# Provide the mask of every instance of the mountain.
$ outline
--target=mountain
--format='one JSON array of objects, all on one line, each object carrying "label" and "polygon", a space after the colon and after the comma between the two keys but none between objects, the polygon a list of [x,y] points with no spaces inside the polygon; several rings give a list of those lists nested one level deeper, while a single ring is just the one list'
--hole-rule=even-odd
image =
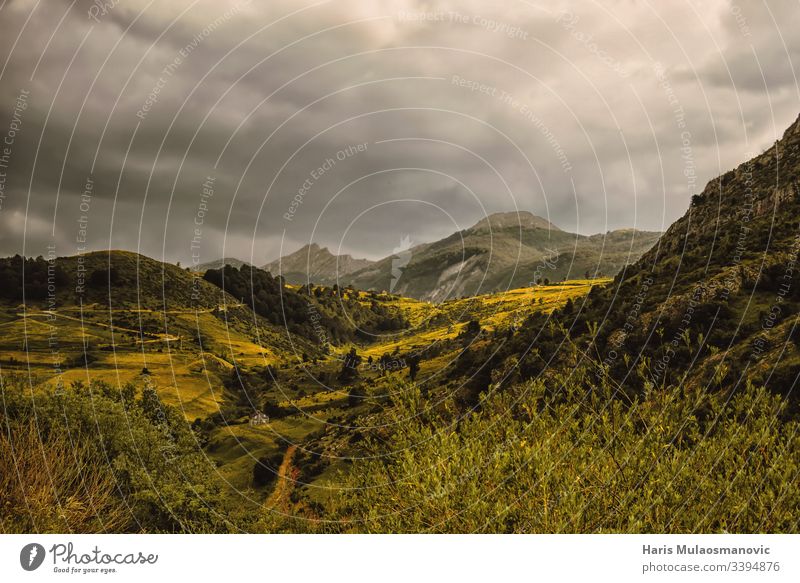
[{"label": "mountain", "polygon": [[[796,346],[798,339],[796,315],[800,309],[800,270],[796,264],[800,247],[800,117],[774,145],[761,154],[708,183],[701,193],[693,197],[689,210],[667,230],[656,245],[616,278],[614,285],[592,296],[588,314],[602,324],[596,341],[605,352],[627,347],[635,348],[640,360],[647,359],[653,380],[687,378],[688,383],[701,385],[712,381],[732,385],[744,378],[764,383],[784,393],[790,392],[800,373],[800,354]],[[602,319],[599,311],[610,316]],[[613,363],[622,372],[621,363]]]},{"label": "mountain", "polygon": [[543,229],[557,231],[562,230],[547,220],[543,218],[526,211],[519,212],[508,212],[491,214],[474,225],[470,230],[477,231],[482,231],[497,230],[513,228],[524,229]]},{"label": "mountain", "polygon": [[[564,336],[602,371],[629,397],[639,397],[654,387],[678,387],[695,398],[709,391],[738,391],[750,383],[787,397],[794,413],[800,413],[800,327],[797,316],[800,307],[800,117],[774,145],[761,154],[709,182],[702,192],[693,196],[689,209],[638,260],[624,268],[609,285],[595,288],[586,297],[545,318],[533,313],[510,342],[496,351],[471,357],[476,363],[490,358],[493,367],[519,361],[519,374],[524,381],[550,371],[576,367],[576,356],[563,349]],[[486,379],[475,390],[486,389]]]},{"label": "mountain", "polygon": [[265,265],[261,268],[275,275],[281,275],[287,282],[300,285],[310,282],[330,286],[337,284],[342,284],[344,280],[353,273],[371,266],[373,262],[366,259],[357,259],[347,255],[334,255],[325,247],[321,247],[314,243],[305,246],[297,251]]},{"label": "mountain", "polygon": [[585,278],[603,275],[614,275],[628,263],[635,261],[659,238],[659,233],[626,229],[588,237],[563,231],[545,219],[526,212],[492,214],[469,228],[438,241],[397,250],[395,254],[343,278],[343,282],[360,289],[387,290],[400,295],[438,302],[452,297],[469,296],[529,286],[539,281]]},{"label": "mountain", "polygon": [[193,270],[199,273],[203,273],[210,269],[220,269],[226,265],[230,265],[237,268],[244,266],[250,265],[249,263],[236,258],[226,257],[194,266]]}]

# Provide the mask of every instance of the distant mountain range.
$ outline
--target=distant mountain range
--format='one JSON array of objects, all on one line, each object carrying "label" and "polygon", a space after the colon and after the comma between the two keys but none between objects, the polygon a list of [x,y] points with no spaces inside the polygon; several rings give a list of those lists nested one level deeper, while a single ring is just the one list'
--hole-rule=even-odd
[{"label": "distant mountain range", "polygon": [[227,265],[238,268],[249,265],[249,263],[235,258],[228,257],[200,264],[193,267],[194,271],[202,273],[210,269],[220,269]]},{"label": "distant mountain range", "polygon": [[287,282],[297,284],[313,283],[331,286],[335,284],[347,285],[351,274],[358,272],[371,266],[375,262],[365,259],[356,259],[347,254],[335,255],[326,248],[315,244],[305,246],[297,251],[265,265],[261,268],[275,275],[282,275]]},{"label": "distant mountain range", "polygon": [[[414,245],[409,239],[401,240],[392,255],[377,261],[333,254],[329,249],[312,244],[261,267],[274,275],[282,275],[287,282],[296,284],[351,285],[359,289],[391,292],[423,300],[442,301],[448,298],[475,295],[528,286],[537,281],[571,279],[616,275],[626,264],[636,262],[658,239],[661,233],[626,229],[590,236],[585,236],[564,231],[548,221],[529,212],[494,213],[469,228],[438,241]],[[221,261],[213,263],[213,268],[219,268]],[[232,266],[234,260],[226,259]]]},{"label": "distant mountain range", "polygon": [[563,231],[542,218],[527,212],[493,214],[471,227],[438,241],[403,249],[403,245],[392,255],[348,276],[348,283],[359,289],[388,290],[398,294],[425,300],[442,301],[448,298],[474,295],[530,286],[540,280],[552,281],[614,275],[625,265],[635,261],[657,241],[661,233],[632,230],[620,230],[588,237]]}]

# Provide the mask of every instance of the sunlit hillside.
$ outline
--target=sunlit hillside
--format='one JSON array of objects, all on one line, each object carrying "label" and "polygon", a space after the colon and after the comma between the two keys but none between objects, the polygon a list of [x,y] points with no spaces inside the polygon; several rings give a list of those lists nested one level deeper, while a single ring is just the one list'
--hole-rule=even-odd
[{"label": "sunlit hillside", "polygon": [[[592,287],[605,285],[608,280],[579,280],[434,303],[383,293],[316,287],[310,290],[286,284],[283,293],[323,299],[330,296],[334,308],[341,302],[341,313],[331,315],[347,323],[356,312],[400,315],[403,329],[356,334],[351,339],[325,345],[260,317],[238,299],[198,279],[197,275],[135,255],[111,254],[113,273],[105,266],[110,256],[94,255],[87,277],[93,278],[87,299],[63,292],[55,305],[48,305],[44,298],[7,298],[0,313],[0,363],[7,378],[17,379],[41,395],[104,383],[120,392],[126,385],[154,389],[165,404],[175,407],[196,429],[206,454],[233,498],[244,492],[254,508],[280,506],[286,512],[308,513],[324,493],[323,486],[343,468],[336,458],[349,452],[356,426],[385,405],[394,385],[414,375],[423,384],[446,386],[440,374],[458,360],[471,325],[487,336],[515,330],[533,313],[547,313],[587,294]],[[110,277],[118,281],[136,280],[135,265],[144,266],[138,273],[139,293],[125,295],[111,303],[99,301]],[[170,277],[169,301],[159,301],[160,279]],[[271,463],[282,478],[276,482],[257,470]],[[201,285],[204,296],[202,303],[191,302],[191,287]],[[262,422],[251,422],[258,411],[266,415]],[[323,454],[309,457],[307,451],[317,451]],[[70,290],[76,282],[66,277]],[[356,353],[358,362],[347,360]]]}]

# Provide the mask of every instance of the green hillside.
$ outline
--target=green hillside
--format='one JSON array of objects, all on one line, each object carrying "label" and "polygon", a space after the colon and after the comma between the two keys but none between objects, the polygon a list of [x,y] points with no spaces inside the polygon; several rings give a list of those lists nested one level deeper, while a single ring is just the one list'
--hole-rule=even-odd
[{"label": "green hillside", "polygon": [[343,279],[359,289],[390,290],[401,295],[434,301],[496,292],[534,285],[540,280],[558,281],[591,277],[613,276],[627,264],[636,260],[655,243],[660,234],[634,230],[613,231],[603,235],[585,236],[564,232],[546,221],[527,212],[494,214],[470,228],[433,243],[420,245],[397,253]]}]

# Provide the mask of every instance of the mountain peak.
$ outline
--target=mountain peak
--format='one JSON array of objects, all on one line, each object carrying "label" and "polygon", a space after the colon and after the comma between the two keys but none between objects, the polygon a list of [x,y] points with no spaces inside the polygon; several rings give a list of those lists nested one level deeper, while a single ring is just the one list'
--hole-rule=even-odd
[{"label": "mountain peak", "polygon": [[[306,259],[310,256],[313,260],[319,257],[330,258],[342,260],[349,260],[353,259],[351,255],[347,254],[336,255],[326,246],[322,246],[316,243],[311,243],[304,246],[298,250],[284,257],[284,261],[288,257],[297,257]],[[364,261],[358,259],[355,261]]]},{"label": "mountain peak", "polygon": [[788,127],[784,133],[783,138],[785,140],[791,136],[795,135],[800,134],[800,114],[797,119]]},{"label": "mountain peak", "polygon": [[262,269],[270,272],[274,275],[282,274],[290,283],[303,283],[310,281],[326,284],[338,283],[339,278],[369,266],[373,263],[366,259],[356,259],[347,254],[335,255],[327,247],[323,247],[316,243],[309,243],[296,251],[263,266]]},{"label": "mountain peak", "polygon": [[562,230],[547,220],[528,211],[513,212],[501,212],[492,214],[486,217],[474,225],[471,230],[487,229],[491,228],[493,230],[518,227],[527,229],[530,228],[537,228],[558,231]]}]

